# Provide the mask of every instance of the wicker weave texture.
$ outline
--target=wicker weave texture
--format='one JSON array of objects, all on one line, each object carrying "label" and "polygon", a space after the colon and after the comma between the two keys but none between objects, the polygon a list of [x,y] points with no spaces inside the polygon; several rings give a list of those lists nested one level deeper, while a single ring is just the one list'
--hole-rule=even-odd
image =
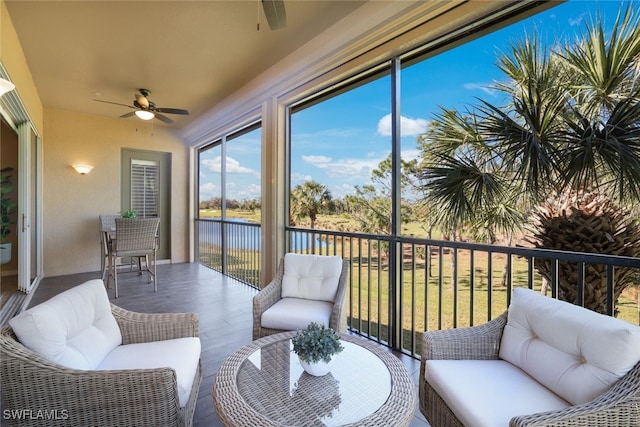
[{"label": "wicker weave texture", "polygon": [[[279,411],[274,411],[274,405],[259,411],[257,403],[262,399],[256,399],[248,403],[239,391],[238,380],[244,377],[238,373],[246,359],[257,350],[275,344],[284,343],[283,350],[269,353],[272,360],[262,360],[262,363],[270,363],[276,370],[280,367],[287,370],[290,356],[289,343],[295,332],[286,332],[261,338],[241,348],[224,362],[216,376],[213,389],[213,401],[218,415],[224,426],[268,426],[291,425],[301,426],[310,425],[321,425],[318,420],[314,423],[301,421],[310,417],[300,415],[297,419],[295,412],[300,414],[317,413],[326,413],[327,407],[335,403],[331,398],[332,380],[328,377],[313,378],[305,384],[306,392],[309,396],[318,396],[318,400],[308,398],[297,408],[287,405],[286,410],[292,412],[284,414],[285,406]],[[415,387],[410,374],[401,362],[392,354],[365,340],[345,334],[340,334],[343,340],[364,348],[379,358],[389,371],[391,382],[390,394],[382,406],[364,418],[349,425],[368,426],[408,426],[413,418],[417,402]],[[255,388],[255,393],[271,393],[268,386],[242,383],[246,396],[246,389]],[[288,390],[288,373],[280,377],[287,380],[283,387]],[[298,420],[285,423],[277,420]],[[277,399],[277,390],[272,395]],[[273,390],[282,388],[274,385]]]},{"label": "wicker weave texture", "polygon": [[[175,426],[186,427],[191,426],[199,389],[202,379],[202,371],[199,365],[187,405],[180,409],[175,371],[169,368],[107,371],[87,371],[71,369],[52,363],[20,344],[10,327],[6,326],[0,332],[0,384],[3,410],[25,410],[32,411],[27,419],[8,418],[7,426],[150,426]],[[125,343],[154,341],[182,337],[198,336],[198,314],[150,314],[136,313],[112,306],[116,319],[122,330]],[[51,419],[43,420],[44,414]]]},{"label": "wicker weave texture", "polygon": [[[262,313],[281,299],[282,287],[282,281],[284,274],[284,257],[280,262],[276,275],[271,282],[260,291],[253,299],[253,339],[255,340],[270,335],[286,332],[282,330],[263,328],[261,322]],[[335,299],[328,326],[339,332],[346,332],[347,326],[347,309],[346,305],[347,285],[349,270],[349,261],[343,259],[342,268]]]},{"label": "wicker weave texture", "polygon": [[[452,360],[474,360],[497,359],[500,341],[507,317],[506,311],[502,315],[482,325],[466,328],[427,332],[423,334],[421,365],[419,383],[419,398],[421,411],[433,427],[463,426],[441,397],[425,380],[425,360],[447,359]],[[510,420],[510,427],[574,426],[591,427],[607,427],[611,426],[640,427],[640,422],[640,362],[610,389],[594,400],[586,404],[574,406],[562,410],[526,415],[516,416]]]}]

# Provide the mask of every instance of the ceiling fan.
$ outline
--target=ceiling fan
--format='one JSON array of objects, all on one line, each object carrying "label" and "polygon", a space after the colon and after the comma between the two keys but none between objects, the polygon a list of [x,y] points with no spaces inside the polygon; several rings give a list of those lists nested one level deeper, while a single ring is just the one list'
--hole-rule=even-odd
[{"label": "ceiling fan", "polygon": [[286,14],[285,9],[284,0],[261,0],[265,16],[271,30],[277,30],[283,28],[287,25],[286,18]]},{"label": "ceiling fan", "polygon": [[132,105],[123,104],[114,102],[97,99],[94,99],[94,101],[118,105],[134,109],[136,110],[122,115],[119,118],[126,118],[135,115],[144,120],[149,120],[156,118],[165,123],[170,124],[174,123],[174,121],[162,113],[167,114],[189,115],[188,111],[184,109],[170,108],[160,108],[153,102],[148,99],[148,97],[151,93],[151,91],[147,89],[139,89],[139,93],[135,94],[135,98]]}]

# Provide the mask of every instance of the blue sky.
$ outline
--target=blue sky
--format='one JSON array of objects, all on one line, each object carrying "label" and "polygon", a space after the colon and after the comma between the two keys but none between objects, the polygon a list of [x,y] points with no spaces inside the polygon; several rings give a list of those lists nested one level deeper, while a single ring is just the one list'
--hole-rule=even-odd
[{"label": "blue sky", "polygon": [[[621,5],[630,3],[618,1],[588,1],[572,0],[477,40],[404,69],[401,76],[402,156],[406,159],[417,157],[416,142],[417,136],[425,132],[429,121],[439,106],[462,109],[479,97],[497,103],[495,96],[486,87],[503,77],[495,65],[497,53],[508,50],[509,43],[536,29],[550,41],[558,39],[572,40],[584,26],[584,21],[595,16],[598,10],[604,14],[608,23],[612,23]],[[335,198],[354,193],[354,186],[370,183],[370,173],[390,153],[390,78],[386,76],[292,115],[291,186],[313,179],[327,186]],[[256,130],[229,143],[227,170],[231,177],[227,187],[227,198],[239,200],[260,198],[260,131]],[[214,150],[205,157],[201,173],[201,201],[219,195],[219,150]]]}]

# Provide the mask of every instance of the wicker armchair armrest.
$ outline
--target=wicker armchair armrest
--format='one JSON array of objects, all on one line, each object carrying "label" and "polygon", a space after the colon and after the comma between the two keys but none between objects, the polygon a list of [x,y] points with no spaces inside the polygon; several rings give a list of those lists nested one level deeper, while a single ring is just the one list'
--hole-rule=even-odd
[{"label": "wicker armchair armrest", "polygon": [[573,406],[560,410],[514,417],[510,421],[510,427],[566,426],[628,426],[639,425],[640,419],[640,362],[611,388],[593,401],[580,405]]},{"label": "wicker armchair armrest", "polygon": [[253,338],[254,340],[261,337],[261,321],[262,313],[281,299],[282,280],[282,276],[278,275],[272,281],[253,297]]},{"label": "wicker armchair armrest", "polygon": [[139,313],[127,310],[111,304],[112,312],[120,328],[124,345],[125,344],[158,341],[179,338],[199,336],[199,318],[197,313]]},{"label": "wicker armchair armrest", "polygon": [[507,311],[488,322],[481,325],[465,328],[423,332],[422,351],[422,360],[444,359],[469,360],[497,359],[500,341],[507,318]]},{"label": "wicker armchair armrest", "polygon": [[347,308],[346,303],[347,287],[347,282],[349,274],[349,261],[343,259],[342,266],[342,271],[339,278],[339,282],[333,308],[330,317],[330,326],[339,332],[346,332],[347,328]]},{"label": "wicker armchair armrest", "polygon": [[[10,328],[5,327],[0,338],[0,374],[2,381],[3,409],[15,414],[27,410],[32,415],[43,410],[60,420],[58,424],[46,424],[72,426],[107,425],[177,425],[180,415],[176,378],[174,370],[170,368],[135,370],[90,371],[70,369],[53,363],[20,344],[16,339]],[[17,416],[7,419],[8,426],[25,425]]]}]

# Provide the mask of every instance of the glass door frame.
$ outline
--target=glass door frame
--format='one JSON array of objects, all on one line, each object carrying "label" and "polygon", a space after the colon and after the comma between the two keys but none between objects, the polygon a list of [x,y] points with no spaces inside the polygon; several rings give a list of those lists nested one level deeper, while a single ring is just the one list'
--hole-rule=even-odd
[{"label": "glass door frame", "polygon": [[18,142],[19,148],[18,161],[19,165],[18,176],[18,217],[16,228],[18,235],[18,286],[20,290],[28,294],[33,290],[42,277],[42,260],[43,256],[42,243],[42,142],[37,132],[29,121],[18,126]]}]

